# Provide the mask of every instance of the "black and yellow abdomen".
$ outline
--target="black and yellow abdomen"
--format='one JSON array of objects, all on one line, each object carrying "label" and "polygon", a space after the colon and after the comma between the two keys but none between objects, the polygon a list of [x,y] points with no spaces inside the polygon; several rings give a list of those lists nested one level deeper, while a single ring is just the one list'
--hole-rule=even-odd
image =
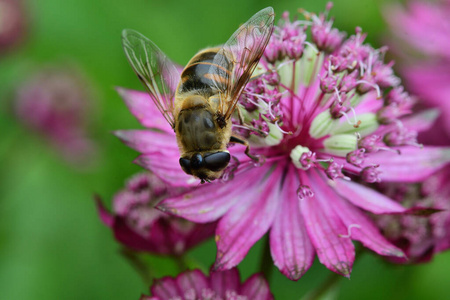
[{"label": "black and yellow abdomen", "polygon": [[219,48],[211,48],[200,52],[191,59],[181,74],[181,80],[178,91],[179,94],[190,93],[200,94],[208,98],[218,93],[217,87],[220,90],[225,90],[232,67],[232,65],[226,57],[218,53]]}]

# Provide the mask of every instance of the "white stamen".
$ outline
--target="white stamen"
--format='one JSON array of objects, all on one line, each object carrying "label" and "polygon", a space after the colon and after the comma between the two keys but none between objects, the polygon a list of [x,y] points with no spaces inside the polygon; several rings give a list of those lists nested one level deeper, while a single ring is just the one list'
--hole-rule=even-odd
[{"label": "white stamen", "polygon": [[307,41],[306,41],[303,43],[311,47],[313,51],[317,54],[321,53],[320,52],[313,44]]},{"label": "white stamen", "polygon": [[365,80],[360,80],[356,82],[358,84],[363,83],[368,85],[374,88],[377,92],[377,98],[381,98],[381,93],[380,89],[378,85],[374,83],[371,83]]},{"label": "white stamen", "polygon": [[293,22],[290,24],[297,25],[310,25],[314,24],[310,21],[302,20],[297,20]]},{"label": "white stamen", "polygon": [[352,112],[353,116],[355,120],[355,122],[357,122],[356,113],[356,112],[353,107],[350,106],[349,108]]},{"label": "white stamen", "polygon": [[277,71],[283,67],[284,66],[290,63],[294,63],[295,61],[293,58],[292,60],[288,60],[282,63],[277,66]]},{"label": "white stamen", "polygon": [[372,51],[371,51],[369,55],[368,62],[367,72],[370,74],[371,74],[372,70],[373,53]]},{"label": "white stamen", "polygon": [[288,131],[285,131],[280,127],[278,123],[280,122],[278,121],[276,121],[275,124],[277,126],[278,130],[284,134],[292,135],[293,134],[292,131],[286,132]]},{"label": "white stamen", "polygon": [[338,101],[341,105],[342,104],[342,100],[340,96],[339,92],[336,85],[335,87],[334,87],[334,88],[337,99],[338,97]]},{"label": "white stamen", "polygon": [[333,163],[334,161],[334,160],[332,157],[328,159],[316,159],[315,162],[322,162]]},{"label": "white stamen", "polygon": [[356,228],[360,229],[361,227],[360,225],[356,224],[350,224],[347,229],[348,231],[347,235],[343,235],[339,234],[338,236],[344,238],[350,238],[351,236],[351,230],[352,228]]},{"label": "white stamen", "polygon": [[365,72],[365,66],[364,62],[361,62],[359,63],[360,67],[360,77],[363,77]]}]

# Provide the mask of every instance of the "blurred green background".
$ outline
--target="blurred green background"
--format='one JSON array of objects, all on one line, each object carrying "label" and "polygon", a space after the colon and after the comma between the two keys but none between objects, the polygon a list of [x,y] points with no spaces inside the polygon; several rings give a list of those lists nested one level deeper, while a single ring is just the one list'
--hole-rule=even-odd
[{"label": "blurred green background", "polygon": [[[226,1],[78,0],[28,0],[25,4],[29,20],[28,34],[22,45],[0,58],[0,164],[0,299],[136,299],[148,290],[132,267],[121,257],[118,244],[114,241],[110,231],[99,222],[92,198],[93,193],[100,193],[109,203],[112,196],[123,184],[124,180],[141,169],[131,162],[138,154],[125,146],[109,133],[113,130],[140,127],[114,90],[115,86],[142,89],[126,60],[121,47],[120,34],[123,28],[134,28],[149,37],[175,61],[184,65],[200,48],[223,43],[239,25],[260,9],[272,5],[278,15],[285,10],[294,13],[300,6],[312,12],[322,11],[327,1],[319,0],[289,1],[254,1],[231,0]],[[29,74],[40,67],[68,61],[77,65],[90,81],[95,93],[90,131],[101,149],[96,163],[88,169],[75,168],[64,161],[40,138],[23,127],[10,112],[10,102],[14,97],[14,91]],[[338,299],[445,299],[450,293],[449,276],[450,256],[448,252],[435,257],[433,262],[417,266],[391,266],[370,253],[358,256],[350,279],[341,278]],[[382,5],[387,2],[372,0],[337,0],[330,14],[336,17],[335,26],[352,34],[356,25],[369,33],[368,39],[374,46],[379,46],[386,29],[382,16]],[[298,282],[291,282],[274,269],[271,287],[277,299],[298,299],[310,289],[320,284],[331,273],[316,261],[312,269]],[[215,244],[211,241],[190,252],[192,258],[208,265],[212,263],[215,255]],[[240,266],[241,275],[245,278],[255,271],[262,245],[257,244]],[[163,274],[174,273],[173,265],[161,263]]]}]

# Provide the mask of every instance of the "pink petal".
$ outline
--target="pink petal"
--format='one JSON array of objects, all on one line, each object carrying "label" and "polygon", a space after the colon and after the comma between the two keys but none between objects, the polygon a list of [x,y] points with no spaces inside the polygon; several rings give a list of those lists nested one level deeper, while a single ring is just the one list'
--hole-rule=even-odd
[{"label": "pink petal", "polygon": [[95,194],[94,199],[96,203],[98,213],[101,220],[106,226],[111,227],[113,226],[114,220],[114,216],[108,212],[108,211],[105,206],[104,206],[100,197],[101,196],[96,195]]},{"label": "pink petal", "polygon": [[182,170],[178,162],[180,155],[176,140],[175,135],[171,134],[148,130],[120,130],[115,132],[115,135],[121,139],[128,146],[142,153],[144,153],[134,161],[138,164],[154,173],[163,180],[168,183],[175,186],[196,186],[200,181],[194,177],[187,174]]},{"label": "pink petal", "polygon": [[426,131],[430,129],[433,125],[437,119],[439,115],[439,110],[437,109],[428,109],[428,110],[418,113],[415,114],[402,119],[402,122],[405,127],[409,129],[417,132]]},{"label": "pink petal", "polygon": [[382,181],[397,182],[419,182],[424,180],[430,175],[441,168],[447,163],[450,162],[450,148],[438,147],[428,147],[422,148],[410,146],[411,147],[402,147],[398,149],[402,152],[400,155],[382,151],[368,155],[364,163],[369,166],[374,165],[380,165],[378,169],[382,172],[379,177]]},{"label": "pink petal", "polygon": [[231,268],[233,269],[217,272],[211,272],[210,277],[211,289],[216,292],[217,296],[221,296],[225,300],[227,291],[238,291],[240,283],[240,278],[238,270],[235,268]]},{"label": "pink petal", "polygon": [[279,268],[282,273],[292,280],[298,280],[311,266],[314,260],[315,252],[306,230],[303,218],[301,214],[296,191],[299,185],[298,176],[292,165],[290,167],[286,177],[279,202],[280,210],[276,216],[270,232],[270,246],[271,252],[275,265]]},{"label": "pink petal", "polygon": [[350,275],[355,255],[354,247],[350,239],[345,239],[340,236],[347,234],[347,229],[340,219],[338,214],[331,209],[328,201],[336,196],[329,188],[328,190],[321,177],[312,171],[307,173],[309,178],[302,176],[301,180],[302,184],[310,186],[316,196],[300,200],[300,206],[311,241],[315,248],[320,262],[332,271],[347,277],[351,276]]},{"label": "pink petal", "polygon": [[438,119],[439,127],[435,128],[429,133],[439,138],[439,130],[446,131],[448,140],[450,133],[450,102],[448,98],[450,94],[450,87],[448,83],[450,82],[450,72],[448,72],[450,66],[449,62],[440,61],[436,63],[423,63],[408,67],[403,69],[403,75],[405,78],[411,91],[420,97],[420,99],[423,104],[437,108],[441,114],[440,118]]},{"label": "pink petal", "polygon": [[202,297],[202,291],[209,288],[208,280],[202,272],[198,270],[194,270],[192,271],[188,271],[179,275],[176,279],[179,289],[185,292],[182,294],[187,295],[189,292],[189,296],[194,295],[193,291],[195,291],[195,297],[196,298],[192,297],[192,299],[201,299]]},{"label": "pink petal", "polygon": [[210,184],[205,184],[192,191],[182,195],[164,200],[158,207],[162,210],[166,211],[192,221],[202,223],[214,221],[223,216],[237,201],[246,201],[243,199],[253,198],[255,193],[252,189],[255,183],[267,172],[269,168],[267,163],[259,168],[254,168],[235,177],[232,181],[224,182],[217,181]]},{"label": "pink petal", "polygon": [[117,88],[118,92],[124,100],[127,106],[131,112],[138,120],[143,126],[150,128],[156,128],[162,130],[166,132],[174,132],[170,125],[157,108],[153,101],[148,94],[149,93],[138,91],[125,89],[123,88]]},{"label": "pink petal", "polygon": [[[381,255],[389,256],[404,257],[404,253],[398,248],[393,245],[389,242],[381,235],[379,230],[370,219],[357,208],[333,192],[327,193],[334,198],[328,198],[328,203],[340,218],[349,231],[346,234],[340,237],[361,241],[360,242],[365,246],[371,249]],[[329,186],[327,189],[331,189]]]},{"label": "pink petal", "polygon": [[270,300],[274,299],[271,293],[268,285],[265,279],[261,275],[255,274],[248,279],[243,285],[239,293],[240,295],[247,296],[247,299],[262,300]]},{"label": "pink petal", "polygon": [[139,251],[163,254],[167,255],[172,254],[172,249],[166,245],[162,245],[154,242],[154,240],[145,238],[130,228],[125,219],[120,217],[116,217],[114,221],[113,227],[113,231],[115,239],[127,247]]},{"label": "pink petal", "polygon": [[179,153],[175,135],[171,134],[165,133],[149,130],[119,130],[114,132],[115,135],[125,143],[129,147],[136,150],[141,153],[147,153],[158,152],[163,154],[169,158],[175,158],[178,163]]},{"label": "pink petal", "polygon": [[[439,108],[442,113],[448,117],[450,105],[449,101],[447,101],[450,90],[448,83],[450,80],[450,75],[448,71],[450,67],[450,61],[439,61],[437,62],[430,62],[418,63],[403,69],[404,75],[412,91],[416,94],[421,97],[421,101],[425,104]],[[450,121],[446,119],[446,125],[450,125]]]},{"label": "pink petal", "polygon": [[166,300],[171,299],[177,296],[181,297],[185,294],[183,293],[178,288],[178,286],[173,278],[167,277],[163,278],[155,281],[151,288],[151,292],[154,297],[157,297],[157,299]]},{"label": "pink petal", "polygon": [[357,183],[352,182],[341,179],[329,183],[337,193],[349,201],[353,204],[365,210],[376,214],[395,213],[402,213],[406,211],[406,209],[398,203],[378,192],[374,190]]},{"label": "pink petal", "polygon": [[447,220],[446,221],[443,225],[442,227],[444,232],[440,235],[438,240],[435,246],[434,252],[437,253],[450,249],[450,216],[447,216]]},{"label": "pink petal", "polygon": [[167,156],[167,153],[154,152],[139,156],[135,161],[135,163],[151,171],[160,178],[167,183],[174,186],[184,186],[182,187],[197,186],[200,181],[194,177],[185,173],[181,168],[178,162],[178,158]]},{"label": "pink petal", "polygon": [[379,109],[383,107],[383,100],[379,98],[376,91],[371,91],[363,95],[363,100],[355,107],[355,111],[357,116],[364,113],[376,113]]},{"label": "pink petal", "polygon": [[426,54],[436,55],[448,57],[448,51],[446,51],[450,46],[450,42],[448,38],[448,14],[446,9],[433,4],[420,1],[414,1],[409,4],[407,12],[399,4],[387,6],[385,12],[387,19],[391,24],[392,28],[398,36]]},{"label": "pink petal", "polygon": [[263,236],[271,226],[277,211],[279,201],[280,185],[283,170],[278,166],[269,173],[261,175],[270,175],[263,179],[254,176],[255,184],[247,189],[250,191],[243,195],[240,202],[235,204],[224,216],[219,222],[216,232],[217,254],[216,262],[214,268],[218,270],[228,269],[237,265],[245,256],[253,244]]}]

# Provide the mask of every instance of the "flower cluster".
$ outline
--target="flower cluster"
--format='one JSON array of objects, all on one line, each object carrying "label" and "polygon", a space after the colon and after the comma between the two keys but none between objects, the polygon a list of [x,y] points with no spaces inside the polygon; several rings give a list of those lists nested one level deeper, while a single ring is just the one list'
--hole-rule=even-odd
[{"label": "flower cluster", "polygon": [[390,260],[399,263],[407,263],[424,262],[430,260],[435,254],[450,248],[450,188],[448,181],[450,174],[450,168],[446,168],[432,175],[422,183],[409,185],[396,183],[381,184],[380,190],[406,207],[418,207],[430,209],[429,213],[433,213],[430,217],[428,214],[422,215],[387,215],[375,217],[377,223],[386,237],[405,252],[407,258],[397,259],[390,258]]},{"label": "flower cluster", "polygon": [[433,2],[428,2],[417,0],[409,1],[406,8],[399,5],[389,5],[386,10],[387,18],[395,37],[390,40],[397,55],[400,59],[400,65],[399,70],[405,80],[405,84],[409,90],[420,97],[420,103],[419,108],[437,108],[441,114],[432,131],[419,136],[422,142],[438,145],[450,145],[450,104],[448,100],[450,96],[450,53],[447,49],[450,45],[450,4],[450,0],[441,0]]},{"label": "flower cluster", "polygon": [[[302,11],[304,18],[291,21],[286,12],[276,27],[257,70],[259,76],[248,84],[240,100],[240,110],[248,126],[234,126],[239,133],[247,137],[252,147],[252,154],[265,157],[264,162],[257,164],[246,156],[241,146],[231,147],[230,152],[234,158],[220,181],[200,186],[162,201],[158,206],[162,210],[198,223],[218,221],[216,232],[217,254],[214,270],[227,270],[239,264],[256,241],[268,232],[272,258],[280,271],[292,280],[297,280],[310,268],[316,255],[327,268],[349,278],[355,256],[353,240],[359,241],[366,247],[383,256],[404,257],[403,251],[384,238],[376,225],[364,211],[376,214],[398,214],[406,212],[407,208],[366,185],[377,182],[420,182],[450,161],[450,150],[438,147],[424,148],[416,141],[416,130],[423,123],[421,118],[408,118],[414,102],[404,90],[392,69],[392,62],[384,63],[385,48],[375,49],[364,43],[366,36],[359,27],[350,38],[333,27],[333,22],[328,16],[331,5],[327,5],[326,11],[318,15]],[[142,153],[137,162],[171,184],[185,187],[198,185],[198,181],[185,174],[178,165],[179,153],[174,133],[145,93],[120,89],[121,94],[131,111],[148,130],[121,130],[116,134],[129,146]]]},{"label": "flower cluster", "polygon": [[12,48],[21,42],[26,34],[28,22],[25,10],[24,3],[20,0],[0,0],[0,54]]},{"label": "flower cluster", "polygon": [[242,300],[272,300],[273,296],[270,292],[268,284],[262,276],[256,274],[247,279],[244,283],[240,283],[240,277],[237,269],[234,268],[227,271],[219,272],[212,272],[209,277],[205,276],[202,272],[198,270],[188,271],[179,275],[175,279],[166,277],[156,281],[151,288],[152,297],[143,295],[139,300],[171,300],[175,299],[198,300],[233,300],[237,299]]},{"label": "flower cluster", "polygon": [[114,214],[110,214],[97,198],[97,202],[99,214],[104,224],[111,228],[117,240],[123,245],[136,251],[141,251],[158,254],[179,256],[187,250],[208,238],[214,236],[215,224],[196,224],[177,217],[170,216],[156,209],[155,206],[161,199],[180,193],[183,189],[171,188],[154,175],[147,172],[134,175],[126,184],[126,187],[115,195],[113,201],[113,210]]},{"label": "flower cluster", "polygon": [[18,91],[15,103],[15,109],[17,117],[25,126],[41,135],[68,161],[78,165],[90,163],[96,152],[97,145],[88,137],[87,130],[88,117],[91,111],[91,96],[89,90],[85,87],[88,85],[76,68],[67,67],[48,67],[41,70],[24,83]]},{"label": "flower cluster", "polygon": [[[448,18],[450,11],[450,0],[441,0],[433,3],[418,1],[410,1],[405,8],[398,5],[388,5],[386,12],[387,20],[390,24],[395,37],[390,40],[400,61],[399,70],[405,79],[405,85],[418,96],[419,100],[414,109],[418,111],[429,121],[412,122],[419,132],[418,140],[425,144],[450,146],[450,108],[449,103],[450,91],[448,87],[450,83],[450,57],[446,48],[450,42],[450,22]],[[450,247],[450,216],[447,211],[450,207],[450,196],[448,186],[449,164],[443,170],[431,176],[420,184],[382,184],[382,191],[404,205],[409,207],[413,205],[436,208],[442,210],[428,218],[413,216],[384,216],[376,220],[387,237],[406,252],[409,260],[395,260],[400,263],[411,262],[421,262],[429,260],[433,255]],[[429,122],[437,118],[434,124]]]}]

